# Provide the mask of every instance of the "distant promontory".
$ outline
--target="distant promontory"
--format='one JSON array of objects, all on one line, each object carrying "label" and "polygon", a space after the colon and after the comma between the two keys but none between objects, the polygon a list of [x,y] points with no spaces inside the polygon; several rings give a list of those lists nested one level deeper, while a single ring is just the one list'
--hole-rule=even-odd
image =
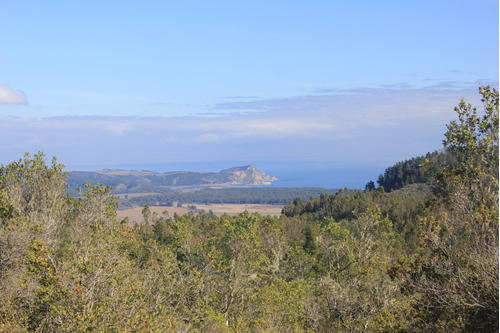
[{"label": "distant promontory", "polygon": [[94,172],[82,171],[74,171],[70,172],[67,180],[70,188],[71,193],[82,187],[87,183],[93,184],[100,183],[113,187],[116,193],[161,192],[174,189],[181,190],[194,190],[198,188],[215,187],[224,188],[236,186],[259,186],[270,185],[279,179],[269,175],[251,165],[229,168],[218,172],[204,172],[176,171],[160,173],[149,171],[142,171],[114,170],[106,169]]}]

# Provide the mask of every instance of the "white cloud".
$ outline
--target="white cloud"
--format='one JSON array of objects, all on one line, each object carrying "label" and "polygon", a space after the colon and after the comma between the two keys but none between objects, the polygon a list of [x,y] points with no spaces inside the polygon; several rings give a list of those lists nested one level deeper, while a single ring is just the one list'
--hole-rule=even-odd
[{"label": "white cloud", "polygon": [[220,139],[221,138],[217,135],[212,133],[205,133],[195,138],[195,141],[198,142],[209,143],[214,142],[218,142]]},{"label": "white cloud", "polygon": [[234,120],[231,126],[226,126],[226,130],[229,135],[233,137],[250,137],[273,138],[282,138],[291,137],[296,138],[303,137],[320,136],[332,131],[336,127],[334,122],[323,123],[321,119],[305,119],[300,117],[293,119],[284,119],[280,117],[272,117],[274,118],[245,120]]},{"label": "white cloud", "polygon": [[[476,91],[420,90],[375,91],[346,95],[326,95],[257,101],[267,109],[259,114],[229,114],[215,118],[206,116],[178,117],[73,117],[31,118],[9,117],[0,118],[0,146],[5,154],[3,162],[9,162],[10,156],[21,156],[24,151],[50,150],[54,156],[72,161],[79,158],[83,161],[131,161],[181,161],[189,159],[257,159],[271,156],[278,159],[295,157],[341,161],[358,159],[371,163],[389,163],[419,155],[440,148],[446,124],[457,115],[452,110],[463,96],[474,105],[480,106]],[[233,108],[252,106],[253,101],[247,104],[232,104]]]},{"label": "white cloud", "polygon": [[127,132],[132,130],[133,128],[132,124],[129,122],[121,122],[123,123],[117,122],[111,122],[113,123],[108,123],[107,126],[104,126],[104,129],[109,131],[114,134],[119,135],[123,135]]},{"label": "white cloud", "polygon": [[178,141],[178,138],[174,137],[166,137],[164,140],[165,143],[173,143]]},{"label": "white cloud", "polygon": [[21,92],[17,92],[8,85],[0,85],[0,105],[4,104],[5,105],[18,105],[27,104],[27,95]]},{"label": "white cloud", "polygon": [[22,149],[26,147],[36,147],[45,148],[46,146],[45,144],[40,138],[36,137],[31,137],[33,138],[28,138],[22,141],[19,141],[13,144],[13,147],[16,148],[20,148]]}]

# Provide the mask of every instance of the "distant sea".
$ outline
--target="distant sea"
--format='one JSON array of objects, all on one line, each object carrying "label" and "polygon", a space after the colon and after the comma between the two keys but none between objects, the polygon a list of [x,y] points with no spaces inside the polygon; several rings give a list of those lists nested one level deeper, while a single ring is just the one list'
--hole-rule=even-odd
[{"label": "distant sea", "polygon": [[206,172],[215,172],[234,167],[249,165],[253,166],[269,175],[277,177],[279,181],[273,182],[273,187],[319,187],[329,189],[349,188],[350,189],[364,189],[366,184],[371,180],[375,182],[380,174],[384,173],[385,167],[356,164],[343,164],[336,162],[290,161],[210,161],[208,162],[190,162],[168,163],[140,164],[129,164],[106,166],[99,166],[93,167],[87,166],[83,168],[74,167],[68,170],[83,171],[96,171],[102,169],[145,170],[156,172],[183,171]]}]

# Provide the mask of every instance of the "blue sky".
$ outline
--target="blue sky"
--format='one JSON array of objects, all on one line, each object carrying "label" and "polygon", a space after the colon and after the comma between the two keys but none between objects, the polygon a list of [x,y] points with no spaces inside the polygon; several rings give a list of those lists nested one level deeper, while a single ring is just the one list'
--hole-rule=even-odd
[{"label": "blue sky", "polygon": [[345,165],[388,166],[395,162],[440,148],[445,126],[454,116],[453,110],[462,96],[479,105],[478,86],[489,84],[498,87],[499,36],[498,1],[487,0],[419,1],[106,1],[0,1],[0,163],[8,163],[28,152],[44,151],[50,156],[55,156],[70,169],[117,167],[125,164],[216,161],[228,160],[257,165],[259,160],[336,162]]}]

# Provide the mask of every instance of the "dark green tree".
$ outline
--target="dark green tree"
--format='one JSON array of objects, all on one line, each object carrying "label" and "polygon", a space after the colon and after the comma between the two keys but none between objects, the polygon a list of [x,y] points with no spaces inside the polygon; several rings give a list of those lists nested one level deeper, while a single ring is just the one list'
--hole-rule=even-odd
[{"label": "dark green tree", "polygon": [[367,191],[374,190],[375,188],[375,183],[373,181],[369,181],[366,185],[365,187],[365,191]]}]

